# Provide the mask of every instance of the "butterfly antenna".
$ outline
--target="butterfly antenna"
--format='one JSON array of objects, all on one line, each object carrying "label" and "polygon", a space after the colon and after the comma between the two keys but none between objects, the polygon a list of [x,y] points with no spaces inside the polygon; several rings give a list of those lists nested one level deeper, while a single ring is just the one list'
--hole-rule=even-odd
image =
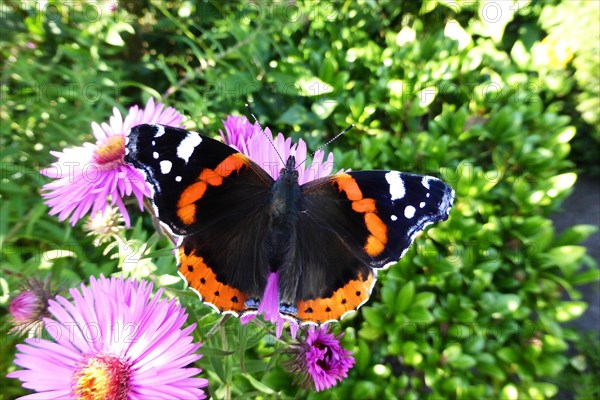
[{"label": "butterfly antenna", "polygon": [[312,157],[320,150],[324,148],[328,145],[347,132],[355,127],[355,124],[352,124],[324,144],[319,147],[309,156],[304,159],[297,167],[297,168],[304,164],[308,159],[308,158]]},{"label": "butterfly antenna", "polygon": [[251,107],[247,102],[245,105],[249,114],[251,115],[256,123],[259,127],[261,131],[269,141],[280,159],[283,165],[285,166],[286,164],[285,160],[283,158],[276,147],[272,139],[267,134],[263,129],[258,120],[252,111]]}]

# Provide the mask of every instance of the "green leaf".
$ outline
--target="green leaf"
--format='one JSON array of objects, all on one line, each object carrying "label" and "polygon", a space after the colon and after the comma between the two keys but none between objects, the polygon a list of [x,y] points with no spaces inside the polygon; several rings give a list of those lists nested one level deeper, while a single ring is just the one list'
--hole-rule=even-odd
[{"label": "green leaf", "polygon": [[338,105],[338,103],[336,100],[325,98],[326,99],[321,99],[316,102],[312,104],[311,109],[321,120],[325,120],[331,115]]},{"label": "green leaf", "polygon": [[384,326],[384,319],[383,314],[381,310],[370,307],[363,307],[362,313],[367,323],[368,323],[374,327],[380,328]]},{"label": "green leaf", "polygon": [[318,78],[313,76],[308,77],[302,77],[295,81],[295,85],[299,90],[299,95],[308,97],[321,96],[333,92],[334,90],[332,86],[324,82]]},{"label": "green leaf", "polygon": [[588,303],[581,301],[566,301],[557,303],[555,313],[556,311],[556,319],[560,322],[566,322],[577,318],[581,316],[585,311],[588,307]]},{"label": "green leaf", "polygon": [[292,104],[277,120],[277,124],[296,125],[300,125],[304,123],[309,120],[309,116],[306,108],[299,104]]},{"label": "green leaf", "polygon": [[595,269],[590,269],[576,275],[570,280],[573,285],[581,285],[593,282],[600,280],[600,269],[594,268]]},{"label": "green leaf", "polygon": [[429,310],[422,306],[413,306],[405,313],[411,322],[420,323],[426,324],[431,323],[435,320]]},{"label": "green leaf", "polygon": [[518,361],[518,356],[514,349],[507,347],[505,347],[500,349],[497,353],[498,357],[504,361],[510,363],[517,363]]},{"label": "green leaf", "polygon": [[580,243],[586,239],[592,234],[598,230],[598,227],[594,225],[576,225],[564,231],[555,242],[553,246],[558,247],[569,245],[575,245]]},{"label": "green leaf", "polygon": [[430,292],[421,292],[416,294],[413,301],[413,305],[417,306],[421,306],[427,308],[431,307],[435,302],[436,298],[435,294]]},{"label": "green leaf", "polygon": [[269,395],[273,395],[276,393],[274,390],[263,383],[259,381],[251,375],[246,373],[247,374],[242,374],[249,382],[253,387],[261,392]]},{"label": "green leaf", "polygon": [[414,282],[410,281],[405,285],[402,288],[398,293],[396,300],[395,309],[392,311],[400,313],[405,311],[409,308],[413,301],[415,291],[415,287]]},{"label": "green leaf", "polygon": [[462,354],[452,361],[449,362],[450,365],[456,368],[461,369],[467,369],[471,368],[477,364],[476,360],[473,357],[466,354]]},{"label": "green leaf", "polygon": [[477,367],[478,370],[487,375],[488,375],[497,380],[500,381],[504,380],[506,376],[504,372],[501,368],[494,364],[484,364],[480,363]]},{"label": "green leaf", "polygon": [[576,246],[573,245],[569,246],[563,246],[552,248],[548,252],[542,256],[549,261],[551,266],[557,266],[564,270],[569,270],[572,265],[578,263],[583,256],[584,256],[586,252],[586,248],[582,246]]}]

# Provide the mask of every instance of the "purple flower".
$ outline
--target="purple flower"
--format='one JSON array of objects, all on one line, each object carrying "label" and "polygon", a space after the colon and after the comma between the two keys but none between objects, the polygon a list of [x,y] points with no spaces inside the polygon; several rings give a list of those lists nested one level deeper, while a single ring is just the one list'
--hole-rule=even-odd
[{"label": "purple flower", "polygon": [[124,161],[125,149],[125,139],[131,127],[144,123],[155,123],[174,126],[180,126],[183,116],[171,107],[167,108],[162,104],[156,105],[151,97],[143,110],[133,105],[124,120],[116,106],[108,123],[92,123],[92,129],[97,143],[85,143],[80,147],[63,149],[63,152],[50,152],[59,159],[49,167],[39,171],[44,175],[55,180],[42,186],[42,195],[50,209],[50,215],[58,214],[58,218],[62,221],[71,216],[70,223],[73,225],[86,214],[94,215],[112,205],[116,205],[121,212],[127,226],[131,223],[123,201],[124,196],[135,196],[141,209],[143,209],[143,196],[150,197],[150,191],[142,174]]},{"label": "purple flower", "polygon": [[332,387],[342,380],[347,377],[347,373],[353,366],[355,362],[354,358],[351,356],[351,352],[342,348],[339,341],[342,335],[336,336],[328,331],[327,324],[316,328],[312,327],[307,331],[306,338],[291,346],[287,351],[293,355],[293,358],[284,364],[288,369],[296,374],[295,381],[305,386],[313,386],[318,392]]},{"label": "purple flower", "polygon": [[[246,117],[229,115],[224,123],[226,133],[220,132],[225,143],[247,156],[269,173],[273,179],[277,179],[283,165],[277,153],[279,153],[285,162],[290,155],[294,155],[298,164],[307,158],[306,144],[301,138],[297,144],[292,143],[292,138],[285,138],[281,132],[274,138],[269,128],[265,128],[263,133],[258,124],[251,124]],[[331,174],[333,170],[333,154],[329,153],[324,162],[325,150],[319,150],[314,154],[312,163],[306,167],[298,166],[299,178],[299,183],[302,184]],[[275,144],[275,149],[271,143]]]},{"label": "purple flower", "polygon": [[[295,155],[297,162],[305,161],[307,154],[306,143],[300,139],[297,144],[293,144],[291,138],[286,139],[281,132],[274,139],[269,128],[262,130],[258,124],[251,124],[246,117],[241,117],[229,115],[224,123],[225,133],[220,131],[223,141],[230,146],[247,156],[269,173],[273,179],[277,179],[283,165],[279,155],[285,162],[290,155]],[[268,277],[267,285],[257,312],[247,313],[241,317],[241,321],[244,325],[261,313],[265,320],[275,324],[277,339],[281,336],[285,322],[289,322],[291,335],[295,338],[298,328],[297,322],[289,317],[283,316],[279,311],[278,272],[271,272]],[[333,167],[333,154],[329,153],[324,163],[325,152],[321,150],[315,153],[312,163],[304,168],[300,166],[298,167],[299,179],[300,184],[331,174]]]},{"label": "purple flower", "polygon": [[201,345],[192,343],[191,333],[195,327],[195,323],[182,330],[187,317],[184,309],[173,300],[161,300],[162,289],[152,297],[152,284],[145,281],[126,280],[101,276],[99,279],[91,278],[89,287],[82,285],[81,290],[71,289],[72,303],[60,296],[50,302],[49,312],[54,317],[44,319],[45,330],[54,340],[28,338],[25,344],[19,345],[15,363],[24,369],[11,372],[7,377],[21,379],[24,387],[36,391],[22,399],[58,398],[119,399],[205,398],[201,388],[207,386],[207,380],[194,377],[202,371],[198,368],[185,367],[202,357],[195,352]]},{"label": "purple flower", "polygon": [[28,332],[34,332],[40,328],[42,323],[43,318],[49,316],[48,309],[48,300],[56,295],[51,290],[49,280],[43,281],[35,279],[29,279],[26,282],[22,291],[11,300],[9,304],[9,312],[12,318],[13,327],[10,332],[21,334]]}]

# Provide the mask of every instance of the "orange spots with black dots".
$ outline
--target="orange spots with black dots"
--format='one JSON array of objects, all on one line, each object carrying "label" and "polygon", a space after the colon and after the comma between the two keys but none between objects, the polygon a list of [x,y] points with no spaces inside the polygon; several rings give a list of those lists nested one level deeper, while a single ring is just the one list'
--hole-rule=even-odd
[{"label": "orange spots with black dots", "polygon": [[201,171],[196,181],[185,189],[179,198],[177,205],[177,214],[180,220],[186,225],[190,225],[196,222],[196,207],[194,203],[201,199],[209,186],[220,186],[223,182],[223,178],[227,177],[235,171],[238,172],[247,164],[247,159],[240,152],[227,157],[214,169],[206,168]]},{"label": "orange spots with black dots", "polygon": [[339,191],[344,192],[347,197],[352,203],[352,209],[356,212],[364,214],[364,219],[366,227],[370,234],[364,244],[364,248],[368,255],[375,257],[379,255],[383,252],[388,241],[387,231],[387,227],[378,215],[375,200],[371,198],[363,198],[363,195],[355,179],[350,174],[338,174],[334,181]]},{"label": "orange spots with black dots", "polygon": [[319,298],[312,300],[299,301],[297,304],[298,316],[301,322],[313,322],[320,324],[327,321],[340,319],[346,312],[358,309],[370,296],[371,290],[375,283],[375,275],[370,271],[368,276],[364,277],[360,273],[357,279],[349,281],[346,285],[334,292],[331,297],[325,298]]},{"label": "orange spots with black dots", "polygon": [[231,312],[240,313],[245,307],[244,303],[248,297],[240,291],[219,281],[216,275],[211,268],[207,265],[202,257],[197,257],[193,251],[190,255],[186,255],[182,247],[178,249],[179,255],[179,272],[187,281],[189,286],[197,291],[203,301],[212,304],[219,312]]}]

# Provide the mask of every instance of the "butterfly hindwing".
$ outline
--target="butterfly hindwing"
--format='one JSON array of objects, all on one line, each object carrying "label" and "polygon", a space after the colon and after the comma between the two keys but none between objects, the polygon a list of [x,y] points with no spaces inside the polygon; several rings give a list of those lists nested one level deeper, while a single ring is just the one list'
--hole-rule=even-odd
[{"label": "butterfly hindwing", "polygon": [[261,242],[268,228],[268,221],[263,210],[269,199],[269,190],[273,180],[264,170],[242,154],[216,140],[182,129],[157,125],[140,125],[133,128],[129,135],[127,161],[145,172],[148,181],[154,189],[153,200],[160,220],[176,234],[183,237],[178,253],[179,271],[204,300],[222,312],[239,312],[243,309],[244,299],[249,296],[257,297],[266,285],[264,274],[265,256]]}]

